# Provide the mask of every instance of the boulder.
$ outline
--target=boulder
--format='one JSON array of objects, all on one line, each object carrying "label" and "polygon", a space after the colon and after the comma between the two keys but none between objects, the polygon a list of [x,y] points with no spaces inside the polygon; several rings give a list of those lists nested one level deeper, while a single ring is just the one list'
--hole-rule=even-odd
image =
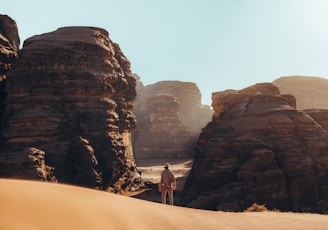
[{"label": "boulder", "polygon": [[167,158],[181,158],[192,157],[196,141],[201,130],[210,120],[213,112],[208,105],[201,105],[201,94],[196,84],[190,82],[170,81],[163,81],[150,85],[144,86],[139,80],[138,87],[137,96],[134,107],[134,112],[137,118],[137,126],[133,133],[133,146],[136,159]]},{"label": "boulder", "polygon": [[53,174],[53,168],[49,167],[45,162],[45,152],[41,150],[33,148],[20,149],[22,150],[10,153],[4,154],[0,154],[0,173],[1,177],[20,179],[30,179],[44,181],[52,182],[56,182],[56,179]]},{"label": "boulder", "polygon": [[213,93],[212,97],[214,114],[212,121],[203,130],[198,140],[197,150],[192,168],[187,180],[183,191],[181,203],[189,207],[214,210],[235,211],[243,211],[254,203],[265,204],[268,209],[277,209],[283,211],[293,211],[298,212],[305,211],[327,213],[328,190],[328,132],[307,114],[295,108],[294,100],[291,95],[280,94],[279,89],[271,83],[262,83],[237,91],[233,90]]},{"label": "boulder", "polygon": [[137,172],[132,150],[131,131],[135,126],[136,120],[132,110],[134,100],[136,96],[136,80],[130,70],[130,63],[121,51],[118,44],[113,43],[104,29],[92,27],[64,27],[52,32],[34,36],[26,40],[21,51],[21,56],[7,75],[5,91],[8,95],[5,100],[6,106],[3,121],[4,126],[2,132],[5,142],[0,150],[12,154],[26,148],[36,148],[45,152],[45,163],[53,169],[54,175],[59,182],[78,184],[88,187],[107,189],[118,191],[131,188],[136,188],[141,183],[140,176]]}]

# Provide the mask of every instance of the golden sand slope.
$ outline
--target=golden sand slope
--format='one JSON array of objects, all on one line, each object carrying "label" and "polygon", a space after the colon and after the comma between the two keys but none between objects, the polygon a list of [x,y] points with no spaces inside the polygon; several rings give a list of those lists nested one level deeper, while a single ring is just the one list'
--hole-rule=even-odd
[{"label": "golden sand slope", "polygon": [[311,214],[301,214],[270,212],[256,213],[231,213],[207,211],[164,205],[157,203],[140,200],[124,196],[83,188],[59,184],[53,184],[40,182],[0,179],[0,229],[22,229],[26,230],[33,229],[44,229],[48,230],[55,229],[86,229],[90,230],[103,229],[126,229],[128,230],[139,229],[145,230],[150,229],[224,229],[231,229],[235,230],[244,229],[310,229],[328,229],[328,216]]}]

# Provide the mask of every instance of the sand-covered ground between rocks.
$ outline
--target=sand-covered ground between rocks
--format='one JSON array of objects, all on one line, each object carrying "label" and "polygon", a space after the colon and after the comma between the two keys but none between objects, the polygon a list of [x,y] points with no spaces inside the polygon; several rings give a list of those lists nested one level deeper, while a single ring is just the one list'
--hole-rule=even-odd
[{"label": "sand-covered ground between rocks", "polygon": [[126,196],[113,194],[101,191],[68,185],[22,180],[0,179],[0,229],[22,229],[26,230],[43,229],[49,230],[54,229],[145,229],[180,229],[225,229],[229,230],[250,229],[254,230],[259,229],[296,229],[300,230],[304,229],[327,229],[328,219],[327,215],[272,212],[250,213],[231,213],[200,210],[175,206],[164,205],[159,203],[146,201]]}]

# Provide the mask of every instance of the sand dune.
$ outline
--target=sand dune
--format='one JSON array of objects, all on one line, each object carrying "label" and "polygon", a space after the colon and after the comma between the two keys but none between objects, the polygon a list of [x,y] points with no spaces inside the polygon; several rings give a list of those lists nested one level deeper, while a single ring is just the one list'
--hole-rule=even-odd
[{"label": "sand dune", "polygon": [[105,192],[67,185],[28,181],[0,179],[0,229],[22,229],[26,230],[33,229],[71,229],[126,229],[130,230],[137,229],[211,229],[226,229],[230,230],[245,229],[328,229],[328,216],[313,214],[302,214],[271,212],[253,213],[231,213],[208,211],[165,205],[153,202],[145,201],[120,195],[110,194]]}]

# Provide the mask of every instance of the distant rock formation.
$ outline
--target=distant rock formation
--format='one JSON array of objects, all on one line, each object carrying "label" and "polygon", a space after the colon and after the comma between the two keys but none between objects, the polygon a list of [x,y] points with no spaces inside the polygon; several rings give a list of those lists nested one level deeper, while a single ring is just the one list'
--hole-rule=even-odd
[{"label": "distant rock formation", "polygon": [[297,109],[301,110],[308,109],[328,109],[328,79],[318,77],[296,76],[287,76],[276,79],[272,83],[279,87],[281,93],[286,93],[291,94],[295,96],[297,101]]},{"label": "distant rock formation", "polygon": [[178,158],[191,157],[193,153],[196,141],[201,130],[210,120],[213,112],[209,106],[201,105],[201,94],[196,84],[190,82],[170,81],[163,81],[150,85],[144,86],[140,80],[137,86],[137,96],[134,107],[134,112],[137,118],[137,127],[133,132],[133,146],[136,159],[149,158]]},{"label": "distant rock formation", "polygon": [[213,93],[212,96],[214,113],[212,121],[203,130],[198,141],[198,148],[192,169],[186,182],[182,196],[182,204],[189,207],[214,210],[237,211],[243,211],[254,203],[264,204],[270,209],[278,209],[284,211],[311,212],[328,213],[328,132],[304,112],[295,109],[295,101],[292,96],[280,94],[279,89],[271,83],[262,83],[237,91],[228,91]]},{"label": "distant rock formation", "polygon": [[[18,57],[18,54],[20,42],[17,25],[15,21],[6,15],[0,15],[0,122],[2,119],[4,108],[4,103],[5,95],[4,88],[5,84],[6,74],[12,67],[13,64]],[[0,136],[0,145],[3,141],[1,134]],[[1,129],[1,121],[0,124],[0,131]]]},{"label": "distant rock formation", "polygon": [[[44,153],[46,166],[53,170],[53,174],[59,182],[71,183],[88,187],[105,189],[109,188],[116,191],[138,186],[141,181],[140,176],[137,172],[133,156],[131,138],[131,131],[135,126],[136,121],[132,109],[136,93],[135,89],[136,81],[130,70],[130,63],[123,54],[118,45],[112,42],[108,36],[108,32],[100,28],[88,27],[65,27],[52,32],[32,37],[25,41],[20,57],[13,67],[7,74],[5,90],[8,95],[5,100],[6,106],[3,121],[4,126],[2,132],[5,142],[0,148],[1,155],[8,157],[36,150]],[[5,162],[1,162],[0,176],[6,176],[10,174],[15,178],[15,169],[9,173],[10,167]],[[28,178],[32,175],[24,175]]]}]

